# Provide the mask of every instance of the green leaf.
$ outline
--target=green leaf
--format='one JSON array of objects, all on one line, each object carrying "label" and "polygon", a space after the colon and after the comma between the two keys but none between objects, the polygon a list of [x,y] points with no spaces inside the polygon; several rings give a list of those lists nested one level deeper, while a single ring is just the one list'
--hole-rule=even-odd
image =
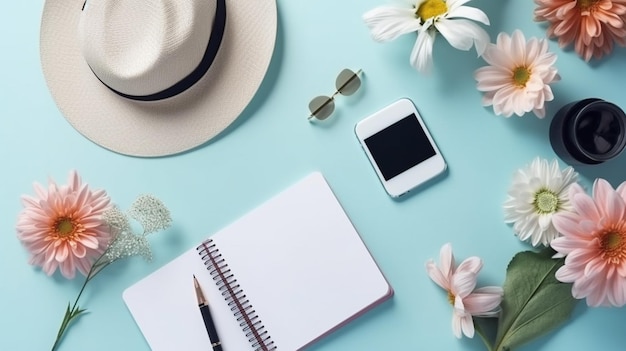
[{"label": "green leaf", "polygon": [[554,252],[550,248],[538,253],[529,251],[517,253],[509,264],[504,285],[504,295],[502,303],[502,314],[499,320],[495,346],[496,351],[506,351],[511,350],[539,336],[547,333],[569,319],[577,301],[571,294],[571,284],[561,283],[555,277],[555,273],[564,263],[564,259],[551,259]]},{"label": "green leaf", "polygon": [[71,303],[68,302],[68,303],[64,317],[64,320],[69,320],[71,315],[72,310],[71,309]]},{"label": "green leaf", "polygon": [[86,309],[80,309],[77,305],[76,307],[72,313],[70,319],[70,320],[75,318],[84,313],[85,311],[86,313]]}]

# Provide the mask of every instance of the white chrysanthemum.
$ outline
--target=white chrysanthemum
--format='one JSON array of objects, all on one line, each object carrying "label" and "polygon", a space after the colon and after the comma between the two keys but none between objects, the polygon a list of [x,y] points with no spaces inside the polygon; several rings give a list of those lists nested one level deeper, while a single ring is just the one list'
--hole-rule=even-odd
[{"label": "white chrysanthemum", "polygon": [[419,72],[427,72],[433,64],[432,51],[437,31],[456,49],[467,51],[474,45],[479,56],[483,54],[490,39],[486,31],[472,21],[480,22],[489,26],[489,19],[483,11],[472,7],[462,6],[470,0],[404,0],[400,6],[384,6],[373,9],[364,14],[363,19],[370,29],[374,40],[384,42],[393,40],[401,35],[414,32],[418,33],[416,42],[411,53],[410,62]]},{"label": "white chrysanthemum", "polygon": [[552,240],[560,235],[552,223],[553,214],[565,211],[572,211],[572,207],[568,198],[568,188],[576,182],[578,175],[571,166],[561,170],[556,159],[550,165],[546,159],[535,158],[527,168],[518,170],[514,177],[512,185],[508,192],[508,197],[504,204],[505,222],[512,223],[515,234],[523,241],[530,241],[533,246],[543,245],[548,246]]}]

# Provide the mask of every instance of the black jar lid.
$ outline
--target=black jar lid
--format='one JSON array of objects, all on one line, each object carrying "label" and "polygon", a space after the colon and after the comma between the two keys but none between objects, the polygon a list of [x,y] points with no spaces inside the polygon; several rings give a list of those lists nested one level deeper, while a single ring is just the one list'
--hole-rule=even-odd
[{"label": "black jar lid", "polygon": [[626,145],[626,116],[621,108],[611,103],[597,98],[592,101],[588,100],[586,104],[577,104],[579,109],[575,108],[569,111],[573,114],[568,134],[569,138],[571,142],[568,146],[569,151],[582,162],[593,164],[601,163],[614,158],[620,154]]}]

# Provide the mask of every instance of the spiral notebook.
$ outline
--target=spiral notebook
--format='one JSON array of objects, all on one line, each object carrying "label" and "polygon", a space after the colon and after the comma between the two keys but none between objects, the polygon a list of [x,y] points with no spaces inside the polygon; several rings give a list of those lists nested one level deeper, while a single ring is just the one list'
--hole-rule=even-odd
[{"label": "spiral notebook", "polygon": [[393,295],[393,291],[322,175],[318,172],[311,174],[189,250],[124,291],[123,299],[152,350],[157,351],[185,350],[190,351],[210,350],[210,343],[199,310],[193,286],[193,274],[198,278],[208,300],[224,351],[270,350],[285,351],[300,350],[314,342]]}]

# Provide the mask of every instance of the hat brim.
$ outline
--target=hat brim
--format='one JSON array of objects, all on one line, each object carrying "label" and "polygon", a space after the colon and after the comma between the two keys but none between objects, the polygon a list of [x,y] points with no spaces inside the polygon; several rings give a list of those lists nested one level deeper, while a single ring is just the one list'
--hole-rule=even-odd
[{"label": "hat brim", "polygon": [[210,140],[235,121],[252,99],[261,84],[269,66],[276,42],[277,16],[275,0],[227,1],[227,20],[223,40],[215,60],[209,70],[201,80],[183,93],[165,100],[152,102],[138,102],[121,97],[104,86],[92,72],[83,58],[79,44],[78,24],[84,0],[47,0],[44,5],[40,33],[40,51],[43,73],[49,89],[60,111],[72,126],[87,138],[105,148],[121,154],[145,157],[167,156],[189,150]]}]

